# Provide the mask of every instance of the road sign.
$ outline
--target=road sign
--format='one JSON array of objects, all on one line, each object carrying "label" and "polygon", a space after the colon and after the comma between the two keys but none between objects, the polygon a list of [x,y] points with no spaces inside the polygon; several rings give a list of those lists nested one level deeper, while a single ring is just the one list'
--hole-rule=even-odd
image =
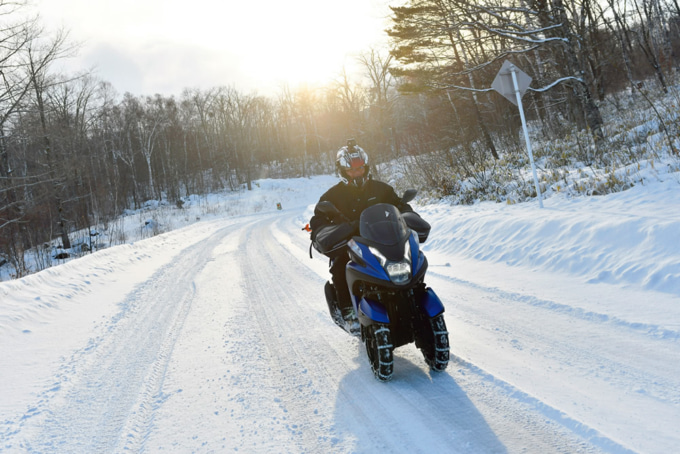
[{"label": "road sign", "polygon": [[535,187],[537,194],[540,208],[543,208],[542,196],[534,162],[532,149],[525,118],[524,111],[521,99],[533,79],[507,60],[506,60],[492,84],[492,88],[518,107],[524,133],[525,141],[531,165]]},{"label": "road sign", "polygon": [[510,61],[506,60],[502,66],[492,84],[492,88],[511,102],[517,106],[516,91],[515,87],[513,83],[512,73],[514,70],[517,80],[517,87],[519,90],[520,97],[522,97],[530,85],[532,80],[532,78],[514,65]]}]

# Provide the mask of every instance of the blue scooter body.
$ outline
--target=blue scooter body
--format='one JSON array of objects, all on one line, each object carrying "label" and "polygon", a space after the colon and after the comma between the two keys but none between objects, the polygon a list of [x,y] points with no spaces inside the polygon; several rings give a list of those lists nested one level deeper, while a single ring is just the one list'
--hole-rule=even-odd
[{"label": "blue scooter body", "polygon": [[[391,324],[389,302],[395,299],[384,296],[388,294],[411,295],[417,299],[416,305],[423,317],[429,319],[441,314],[444,310],[442,302],[431,288],[424,288],[423,281],[427,266],[427,259],[420,249],[418,235],[408,228],[396,207],[385,204],[379,204],[371,207],[362,214],[361,229],[362,235],[354,237],[349,243],[350,259],[346,266],[347,283],[350,290],[353,306],[361,324],[365,326],[375,323]],[[387,270],[390,264],[402,264],[398,280],[390,276]],[[360,296],[364,292],[357,291],[359,286],[381,289],[370,293],[370,297]],[[366,226],[375,226],[377,222],[383,222],[382,228],[369,228]],[[406,276],[404,264],[408,264],[408,273]]]}]

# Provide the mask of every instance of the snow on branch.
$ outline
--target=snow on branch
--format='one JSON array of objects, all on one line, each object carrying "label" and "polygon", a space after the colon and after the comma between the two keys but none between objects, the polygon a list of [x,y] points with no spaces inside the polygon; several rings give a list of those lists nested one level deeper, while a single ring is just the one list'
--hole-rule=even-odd
[{"label": "snow on branch", "polygon": [[535,45],[525,49],[511,50],[507,50],[503,52],[495,57],[487,61],[466,70],[460,72],[452,73],[455,75],[466,75],[480,70],[485,68],[490,65],[494,64],[496,62],[507,58],[510,56],[517,54],[524,54],[532,51],[539,48],[539,45]]},{"label": "snow on branch", "polygon": [[529,90],[537,92],[544,92],[548,90],[558,84],[562,82],[570,80],[574,80],[580,82],[580,83],[584,83],[583,79],[579,77],[569,76],[558,79],[550,84],[544,87],[535,89],[530,87],[528,87],[528,91]]},{"label": "snow on branch", "polygon": [[[550,84],[544,87],[538,88],[534,88],[528,87],[527,90],[538,92],[544,92],[552,88],[558,84],[570,80],[574,80],[583,83],[583,79],[576,77],[570,76],[568,77],[564,77],[556,80]],[[444,89],[455,89],[473,92],[485,92],[494,91],[493,88],[480,89],[467,87],[456,85],[451,85],[447,84],[445,85],[432,86],[433,88]]]},{"label": "snow on branch", "polygon": [[540,29],[528,31],[516,31],[492,28],[484,24],[477,22],[463,22],[462,25],[479,28],[491,34],[507,38],[507,39],[535,44],[541,44],[554,41],[565,42],[569,41],[565,38],[561,37],[543,38],[535,38],[529,37],[549,30],[561,27],[561,24],[551,26]]}]

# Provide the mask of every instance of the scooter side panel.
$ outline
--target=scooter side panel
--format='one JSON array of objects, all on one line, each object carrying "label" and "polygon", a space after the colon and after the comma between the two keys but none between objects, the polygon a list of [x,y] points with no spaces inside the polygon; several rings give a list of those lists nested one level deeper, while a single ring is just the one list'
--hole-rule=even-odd
[{"label": "scooter side panel", "polygon": [[362,257],[366,265],[367,266],[363,266],[359,263],[354,261],[349,261],[346,266],[348,269],[352,269],[359,273],[370,276],[375,279],[390,282],[389,277],[373,254],[372,254],[367,246],[361,243],[356,243],[362,251]]},{"label": "scooter side panel", "polygon": [[428,288],[423,297],[422,306],[425,311],[429,317],[433,317],[438,315],[444,312],[444,308],[443,304],[439,298],[434,291],[430,288]]},{"label": "scooter side panel", "polygon": [[424,254],[421,253],[418,242],[415,235],[411,235],[409,240],[412,253],[412,276],[417,275],[421,270],[426,261]]},{"label": "scooter side panel", "polygon": [[375,301],[362,298],[358,304],[360,312],[364,314],[369,318],[375,322],[382,323],[389,323],[390,321],[385,307],[381,304]]}]

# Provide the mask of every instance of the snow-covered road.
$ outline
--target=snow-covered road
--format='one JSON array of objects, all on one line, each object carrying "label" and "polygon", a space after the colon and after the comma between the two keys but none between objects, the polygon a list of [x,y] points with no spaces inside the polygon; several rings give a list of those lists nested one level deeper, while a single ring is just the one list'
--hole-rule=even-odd
[{"label": "snow-covered road", "polygon": [[[446,373],[431,373],[414,345],[396,349],[394,380],[385,384],[373,379],[362,344],[331,323],[322,294],[328,262],[317,254],[310,260],[307,237],[299,230],[307,215],[302,208],[207,221],[127,246],[105,250],[66,265],[68,272],[48,271],[0,286],[0,298],[12,298],[16,305],[4,310],[0,331],[2,342],[0,425],[0,452],[27,452],[303,452],[628,453],[669,453],[680,447],[680,354],[677,295],[591,282],[568,275],[545,272],[433,250],[428,253],[430,267],[427,282],[443,298],[453,357]],[[650,306],[648,311],[630,311],[637,303]],[[59,348],[46,348],[64,338]],[[50,287],[54,294],[39,295]]]}]

